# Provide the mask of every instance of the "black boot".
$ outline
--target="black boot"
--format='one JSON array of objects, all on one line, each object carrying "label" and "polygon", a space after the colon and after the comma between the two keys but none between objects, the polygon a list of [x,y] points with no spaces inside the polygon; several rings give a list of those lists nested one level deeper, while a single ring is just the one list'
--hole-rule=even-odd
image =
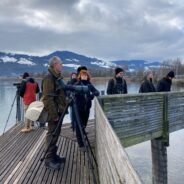
[{"label": "black boot", "polygon": [[62,155],[60,158],[60,156],[56,154],[54,157],[55,162],[57,162],[61,164],[61,163],[65,163],[66,159],[66,157],[62,157]]},{"label": "black boot", "polygon": [[45,166],[47,169],[54,170],[59,170],[61,168],[61,164],[58,162],[52,161],[48,161],[50,162],[45,161]]}]

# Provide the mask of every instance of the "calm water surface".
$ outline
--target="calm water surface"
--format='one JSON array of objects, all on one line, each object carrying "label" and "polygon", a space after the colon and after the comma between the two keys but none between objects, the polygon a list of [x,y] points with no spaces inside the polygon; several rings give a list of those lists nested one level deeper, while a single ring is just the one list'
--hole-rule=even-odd
[{"label": "calm water surface", "polygon": [[[181,130],[170,134],[170,145],[167,150],[168,152],[168,178],[169,184],[184,184],[184,157],[183,159],[184,151],[184,147],[182,143],[184,142],[184,130]],[[151,148],[150,141],[148,141],[143,143],[126,148],[126,150],[131,161],[136,170],[141,177],[145,184],[151,184],[151,179],[152,175],[151,168]],[[0,134],[2,133],[9,113],[12,106],[13,100],[15,97],[16,91],[16,87],[12,84],[17,81],[0,81]],[[16,115],[15,110],[16,102],[12,108],[12,112],[8,122],[7,129],[11,127],[11,126],[15,124]],[[139,84],[128,84],[128,93],[137,93],[139,88]],[[96,81],[98,82],[93,83],[99,91],[106,90],[107,82],[100,82]],[[174,86],[172,90],[175,91],[184,91],[184,88]],[[90,116],[90,120],[94,118],[94,107],[92,107]],[[64,120],[65,123],[70,121],[68,114]]]}]

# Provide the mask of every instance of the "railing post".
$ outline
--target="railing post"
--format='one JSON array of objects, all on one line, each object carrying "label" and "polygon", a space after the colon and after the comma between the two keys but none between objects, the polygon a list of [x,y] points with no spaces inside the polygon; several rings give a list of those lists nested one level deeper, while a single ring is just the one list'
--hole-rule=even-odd
[{"label": "railing post", "polygon": [[163,105],[164,103],[163,112],[163,130],[162,139],[162,143],[163,141],[165,146],[169,146],[169,130],[168,115],[168,94],[164,94],[164,100]]},{"label": "railing post", "polygon": [[151,140],[152,159],[152,180],[153,184],[166,184],[168,183],[167,172],[167,146],[169,146],[169,134],[168,115],[168,98],[167,94],[164,94],[163,99],[163,130],[162,137],[159,137],[161,138]]}]

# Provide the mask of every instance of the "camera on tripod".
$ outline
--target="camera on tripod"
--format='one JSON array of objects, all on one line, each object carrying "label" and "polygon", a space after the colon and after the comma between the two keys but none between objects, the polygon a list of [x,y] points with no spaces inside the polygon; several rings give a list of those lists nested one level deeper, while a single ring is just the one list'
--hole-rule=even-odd
[{"label": "camera on tripod", "polygon": [[17,82],[13,83],[13,86],[20,87],[21,83],[20,82]]},{"label": "camera on tripod", "polygon": [[74,85],[66,85],[62,79],[58,79],[57,82],[57,83],[59,87],[59,88],[55,90],[62,89],[67,92],[70,91],[68,92],[83,93],[88,93],[89,91],[89,86]]}]

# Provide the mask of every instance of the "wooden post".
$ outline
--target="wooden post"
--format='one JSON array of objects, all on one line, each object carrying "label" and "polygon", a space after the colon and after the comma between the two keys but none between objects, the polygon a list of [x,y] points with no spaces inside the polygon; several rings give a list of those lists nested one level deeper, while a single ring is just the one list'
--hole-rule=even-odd
[{"label": "wooden post", "polygon": [[167,172],[167,146],[169,146],[169,134],[168,115],[168,97],[166,93],[163,98],[164,101],[163,106],[163,130],[162,137],[155,139],[151,140],[152,159],[152,183],[155,184],[166,184],[168,183]]},{"label": "wooden post", "polygon": [[155,184],[165,184],[169,183],[167,181],[167,149],[165,145],[164,144],[161,139],[153,139],[155,140],[151,140],[152,158],[152,183]]}]

